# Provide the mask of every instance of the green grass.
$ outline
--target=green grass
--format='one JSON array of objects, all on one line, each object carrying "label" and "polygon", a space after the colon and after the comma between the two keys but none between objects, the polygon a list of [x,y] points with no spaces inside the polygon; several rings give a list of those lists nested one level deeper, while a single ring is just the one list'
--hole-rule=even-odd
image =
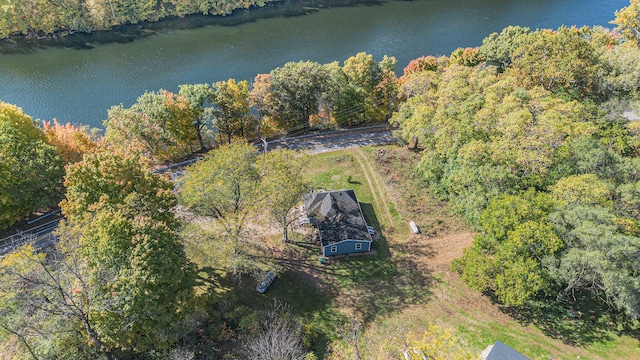
[{"label": "green grass", "polygon": [[[447,203],[430,195],[427,188],[417,179],[412,169],[419,156],[408,152],[400,153],[387,152],[368,147],[365,152],[387,185],[395,190],[397,203],[389,201],[385,203],[399,231],[388,233],[381,244],[393,250],[393,256],[381,255],[367,259],[349,258],[334,265],[335,278],[343,292],[352,293],[351,297],[368,304],[370,308],[363,311],[371,329],[368,335],[373,343],[381,336],[402,331],[407,328],[426,329],[431,322],[454,330],[468,351],[476,354],[497,339],[507,343],[532,359],[549,359],[552,355],[562,358],[623,359],[640,358],[640,348],[635,338],[609,331],[601,332],[565,321],[560,310],[554,315],[561,320],[555,326],[547,320],[547,324],[523,323],[504,314],[491,300],[469,288],[455,274],[435,273],[419,270],[418,264],[404,264],[417,249],[400,247],[406,234],[401,225],[412,218],[425,229],[430,237],[471,230],[469,226],[451,211]],[[340,160],[338,165],[332,162],[331,177],[324,173],[320,164],[314,166],[315,178],[319,182],[330,178],[333,184],[345,185],[339,172],[344,171],[350,174],[352,180],[365,178],[356,166],[344,166],[344,161]],[[366,204],[363,208],[366,217],[375,217],[383,210]],[[327,165],[334,156],[344,160],[345,152],[326,154],[319,161]],[[364,196],[371,194],[366,185],[359,189]],[[580,333],[571,337],[571,331]],[[565,331],[560,338],[558,331]]]},{"label": "green grass", "polygon": [[[360,165],[363,156],[353,150],[325,153],[313,156],[308,167],[316,189],[355,189],[367,222],[382,231],[379,240],[374,243],[375,255],[333,259],[324,264],[318,262],[319,250],[316,245],[303,243],[289,244],[286,251],[296,256],[281,260],[279,276],[265,295],[259,295],[255,289],[255,279],[245,278],[239,284],[235,279],[219,273],[220,299],[227,299],[225,305],[236,326],[248,328],[276,301],[288,304],[290,310],[314,333],[311,350],[322,360],[328,344],[340,340],[339,331],[353,314],[366,322],[366,330],[362,338],[363,348],[373,353],[372,358],[383,358],[382,343],[393,335],[401,338],[408,333],[421,334],[432,322],[453,330],[465,349],[476,354],[498,338],[532,359],[548,359],[552,356],[568,359],[640,359],[640,349],[636,335],[606,330],[606,323],[597,329],[586,322],[586,315],[581,323],[566,319],[561,310],[531,313],[527,321],[511,317],[487,297],[468,287],[445,267],[435,270],[425,265],[431,251],[428,240],[422,244],[410,241],[406,223],[412,219],[424,229],[429,239],[470,231],[469,226],[452,212],[446,202],[432,196],[411,170],[420,155],[389,147],[363,150],[368,161],[369,179],[379,191],[382,180],[390,194],[374,194]],[[399,356],[394,344],[388,354]]]},{"label": "green grass", "polygon": [[353,156],[349,154],[349,151],[337,151],[335,152],[321,153],[312,157],[307,167],[309,174],[312,178],[314,186],[326,190],[353,189],[362,192],[368,193],[368,198],[358,195],[359,198],[363,198],[363,201],[372,199],[371,195],[367,188],[365,179]]}]

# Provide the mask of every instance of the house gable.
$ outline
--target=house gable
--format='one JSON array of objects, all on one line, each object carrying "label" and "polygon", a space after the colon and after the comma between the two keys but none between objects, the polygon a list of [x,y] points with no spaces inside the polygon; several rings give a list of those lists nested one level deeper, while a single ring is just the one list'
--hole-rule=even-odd
[{"label": "house gable", "polygon": [[[304,202],[308,217],[314,219],[313,223],[317,226],[324,254],[328,256],[332,254],[344,254],[354,252],[370,251],[371,236],[368,231],[366,222],[363,216],[360,205],[353,190],[340,190],[328,192],[312,192],[304,197]],[[342,244],[333,246],[340,247],[340,251],[332,252],[329,246],[338,243]],[[361,243],[358,249],[354,248],[357,242]],[[350,245],[352,241],[354,245]],[[361,250],[365,248],[369,250]]]}]

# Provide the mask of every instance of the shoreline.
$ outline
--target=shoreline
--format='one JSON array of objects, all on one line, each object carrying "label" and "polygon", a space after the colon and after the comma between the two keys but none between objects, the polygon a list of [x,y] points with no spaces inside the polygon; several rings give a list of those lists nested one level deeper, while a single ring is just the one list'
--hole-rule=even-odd
[{"label": "shoreline", "polygon": [[80,49],[90,49],[97,45],[115,43],[126,43],[147,38],[156,34],[170,31],[195,29],[210,26],[236,26],[264,19],[283,17],[294,17],[307,15],[325,9],[336,7],[348,7],[362,5],[378,5],[385,4],[386,0],[278,0],[267,3],[263,6],[253,6],[246,9],[235,9],[228,15],[213,15],[193,14],[182,17],[171,16],[154,21],[146,21],[135,24],[119,25],[107,30],[97,30],[90,33],[66,30],[47,35],[21,35],[0,40],[0,54],[26,53],[48,47],[58,47]]}]

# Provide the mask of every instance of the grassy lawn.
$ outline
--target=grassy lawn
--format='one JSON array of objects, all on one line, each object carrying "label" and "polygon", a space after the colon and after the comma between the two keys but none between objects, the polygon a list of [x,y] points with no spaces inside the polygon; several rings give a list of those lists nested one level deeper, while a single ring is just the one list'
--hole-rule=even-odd
[{"label": "grassy lawn", "polygon": [[[432,196],[411,170],[420,156],[405,149],[384,147],[356,149],[314,155],[308,167],[316,189],[334,190],[354,189],[362,206],[367,222],[378,230],[374,243],[375,254],[370,256],[355,256],[319,263],[320,246],[306,241],[306,237],[298,234],[296,241],[280,250],[285,254],[277,259],[281,268],[278,278],[264,296],[255,292],[255,280],[247,279],[239,283],[231,278],[222,280],[225,289],[234,293],[234,306],[250,310],[266,310],[277,301],[287,304],[313,334],[312,349],[319,358],[323,357],[328,344],[341,340],[341,332],[353,318],[363,322],[364,330],[359,341],[367,359],[401,359],[400,350],[406,336],[421,334],[432,323],[453,330],[464,348],[475,355],[498,338],[532,359],[547,359],[554,357],[565,359],[623,359],[640,358],[640,348],[637,335],[609,330],[610,326],[600,322],[593,324],[588,316],[578,319],[570,319],[559,309],[530,314],[527,319],[494,303],[489,297],[468,288],[449,268],[449,262],[462,254],[462,250],[471,244],[474,233],[465,221],[451,212],[446,202]],[[419,235],[411,234],[407,223],[414,220],[423,232]]]}]

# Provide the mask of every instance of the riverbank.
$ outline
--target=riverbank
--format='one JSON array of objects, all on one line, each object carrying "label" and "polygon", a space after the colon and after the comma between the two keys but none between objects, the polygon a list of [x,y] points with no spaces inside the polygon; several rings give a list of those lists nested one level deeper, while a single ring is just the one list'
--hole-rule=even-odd
[{"label": "riverbank", "polygon": [[167,17],[154,21],[146,21],[135,24],[131,24],[116,26],[108,30],[102,30],[90,32],[72,31],[66,30],[47,35],[37,34],[16,36],[5,39],[0,39],[0,54],[28,53],[35,50],[50,47],[57,47],[77,49],[90,49],[99,45],[115,43],[126,43],[147,38],[153,35],[178,30],[191,30],[209,26],[236,26],[262,19],[303,16],[324,9],[335,7],[347,7],[361,5],[381,5],[384,0],[276,0],[267,3],[263,6],[252,6],[247,9],[235,9],[228,15],[211,15],[193,14],[182,17],[174,16]]},{"label": "riverbank", "polygon": [[[0,100],[22,107],[32,118],[101,127],[109,109],[115,105],[131,106],[145,92],[163,89],[177,93],[181,84],[211,83],[231,79],[252,81],[257,74],[266,73],[291,61],[313,61],[323,64],[335,61],[341,62],[360,52],[370,53],[378,62],[386,55],[395,57],[398,62],[396,69],[400,72],[411,60],[424,55],[448,55],[458,47],[472,47],[480,45],[485,37],[510,25],[552,28],[560,26],[607,25],[616,10],[628,4],[628,0],[615,0],[611,2],[570,0],[545,0],[533,3],[498,0],[417,0],[413,1],[390,1],[370,6],[325,7],[318,11],[303,8],[320,8],[301,2],[299,8],[307,15],[290,17],[274,13],[271,18],[261,19],[251,10],[245,15],[241,12],[215,21],[235,21],[222,25],[203,26],[187,30],[179,29],[197,25],[177,21],[169,26],[167,21],[148,26],[159,26],[144,30],[143,39],[134,35],[113,41],[111,34],[97,33],[86,39],[80,33],[76,46],[49,46],[37,41],[31,48],[19,48],[11,54],[0,55]],[[259,13],[279,9],[256,9]],[[253,21],[242,18],[251,14]],[[196,21],[197,16],[183,19]]]}]

